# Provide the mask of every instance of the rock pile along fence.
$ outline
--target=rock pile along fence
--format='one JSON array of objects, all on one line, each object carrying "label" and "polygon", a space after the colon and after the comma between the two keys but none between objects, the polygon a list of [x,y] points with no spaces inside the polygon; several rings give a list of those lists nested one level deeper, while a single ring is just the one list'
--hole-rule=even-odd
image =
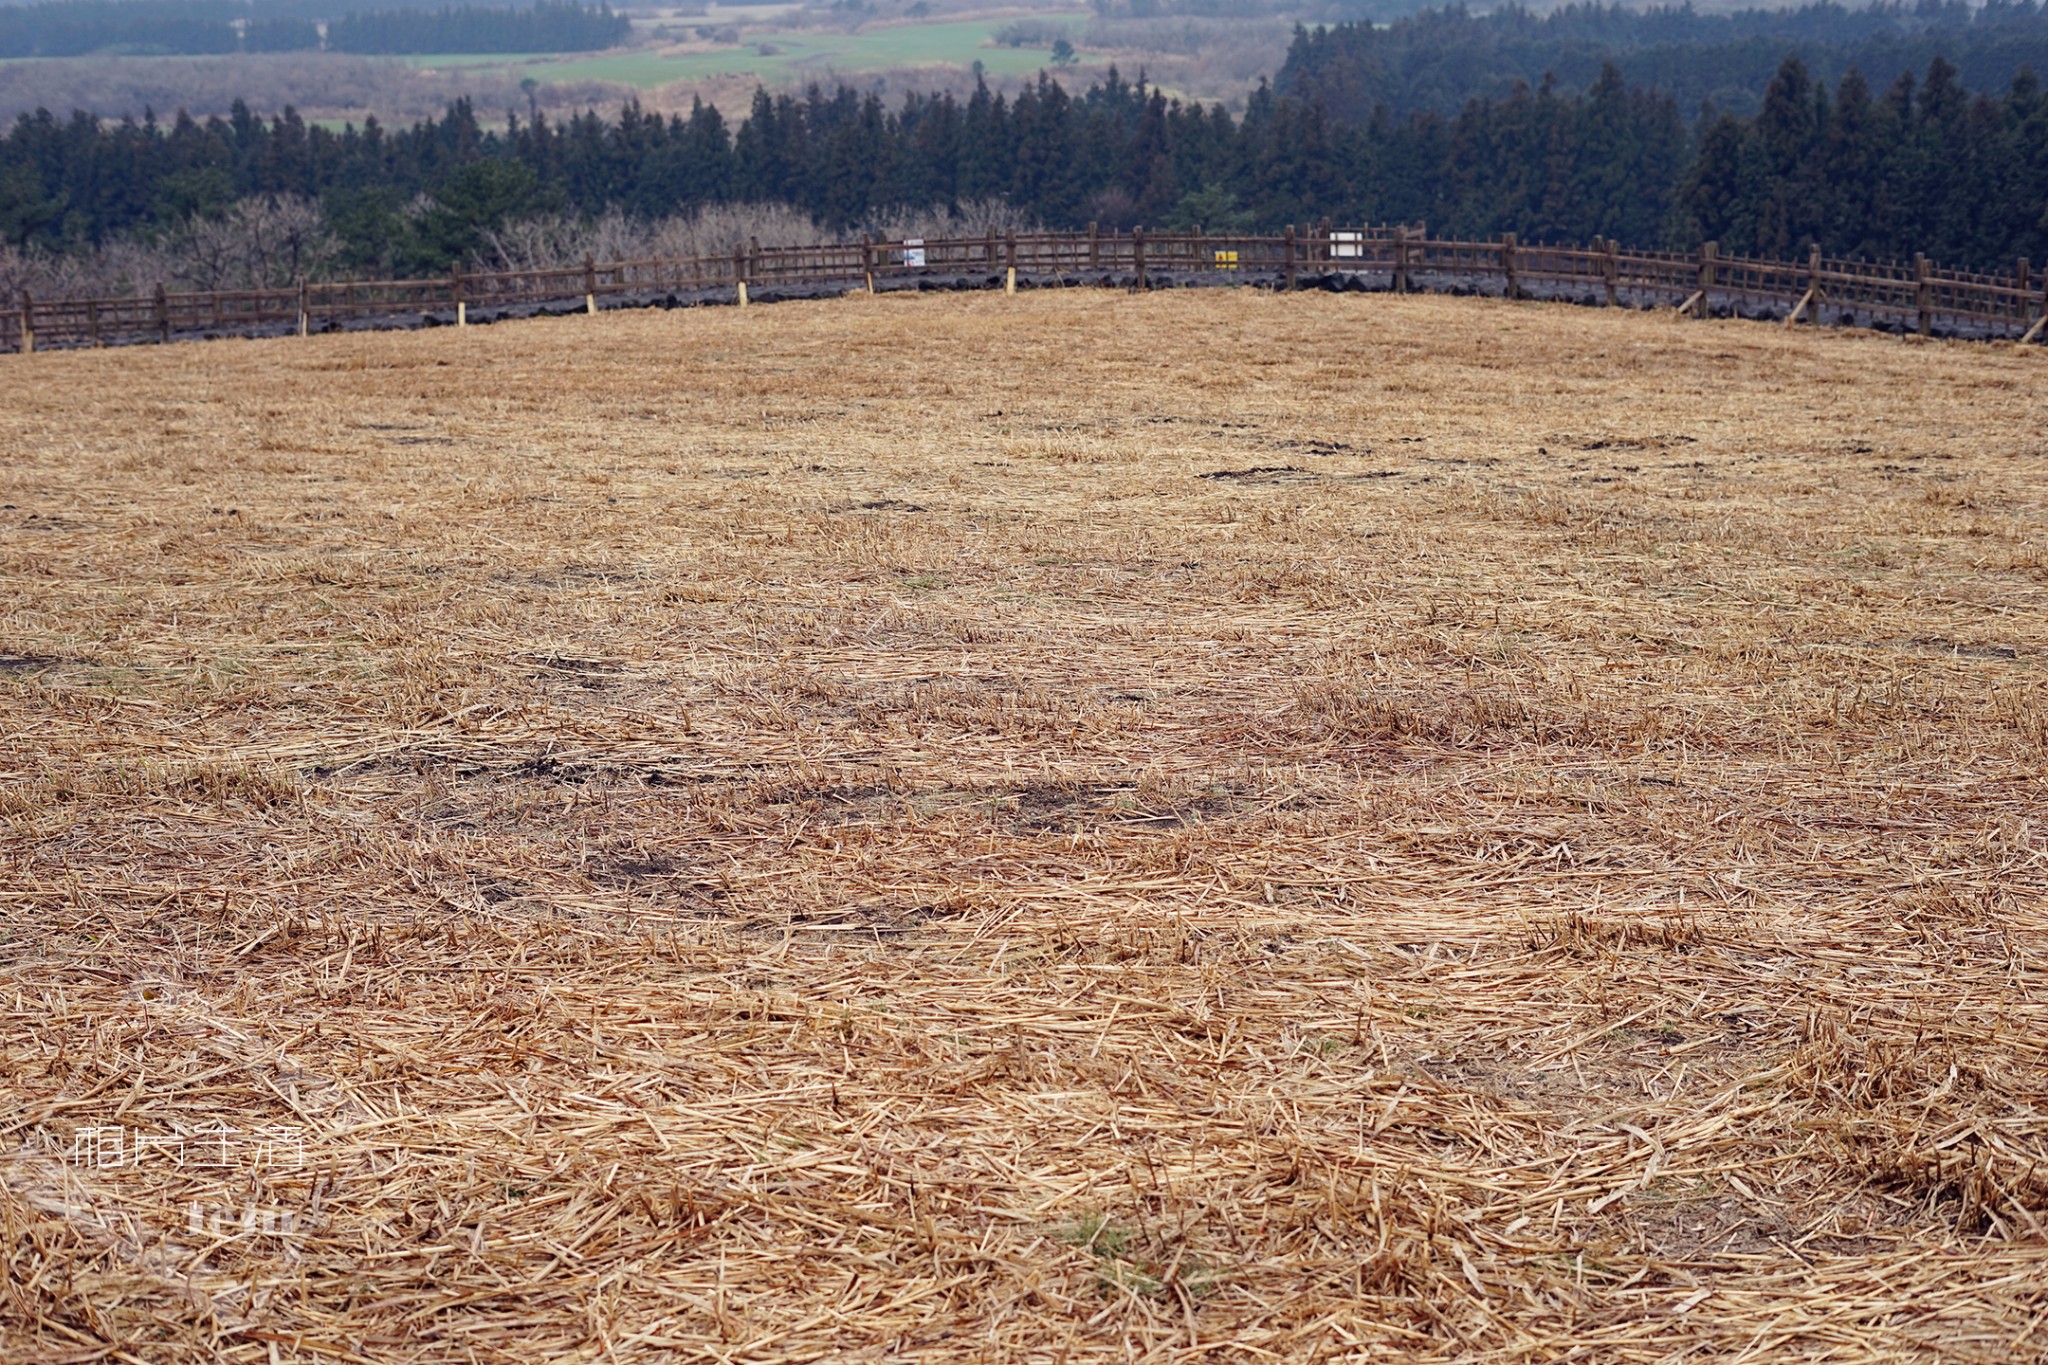
[{"label": "rock pile along fence", "polygon": [[1980,274],[1936,267],[1922,255],[1907,263],[1850,262],[1813,254],[1804,263],[1723,256],[1712,242],[1691,253],[1643,252],[1596,240],[1591,246],[1522,245],[1511,235],[1492,242],[1440,241],[1418,226],[1334,229],[1328,223],[1314,231],[1259,237],[1090,231],[746,249],[716,257],[608,262],[558,268],[452,274],[430,279],[323,282],[260,290],[169,292],[109,299],[20,300],[0,315],[0,351],[455,324],[599,309],[758,302],[874,290],[1102,286],[1131,288],[1246,285],[1273,288],[1479,294],[1641,308],[1672,306],[1692,316],[1736,316],[1981,339],[2040,340],[2048,319],[2048,275],[2036,276],[2024,259],[2007,275]]}]

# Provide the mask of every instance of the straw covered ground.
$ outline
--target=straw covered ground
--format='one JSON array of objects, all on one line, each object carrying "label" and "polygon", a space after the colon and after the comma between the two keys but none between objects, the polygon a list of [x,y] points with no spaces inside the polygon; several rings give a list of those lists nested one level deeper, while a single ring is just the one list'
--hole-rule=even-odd
[{"label": "straw covered ground", "polygon": [[731,1361],[2018,1360],[2048,1353],[2048,373],[2038,352],[1476,300],[1072,291],[617,314],[469,329],[0,358],[0,1348],[6,1360]]}]

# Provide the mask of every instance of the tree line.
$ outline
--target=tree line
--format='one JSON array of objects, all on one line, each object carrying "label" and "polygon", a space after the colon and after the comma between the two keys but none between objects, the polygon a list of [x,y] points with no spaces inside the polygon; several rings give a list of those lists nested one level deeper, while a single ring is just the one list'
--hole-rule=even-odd
[{"label": "tree line", "polygon": [[1421,109],[1451,114],[1472,98],[1504,98],[1518,82],[1537,87],[1549,76],[1565,89],[1587,89],[1611,63],[1627,82],[1664,90],[1691,116],[1705,104],[1727,113],[1754,114],[1784,59],[1795,56],[1815,79],[1837,85],[1852,69],[1886,81],[1901,70],[1924,71],[1937,55],[1950,62],[1970,88],[2000,90],[2021,67],[2048,72],[2048,9],[2034,0],[1919,0],[1915,4],[1881,1],[1853,10],[1831,2],[1707,15],[1682,6],[1632,9],[1595,3],[1572,3],[1540,16],[1513,5],[1479,16],[1459,5],[1420,11],[1385,24],[1343,23],[1311,30],[1298,27],[1275,84],[1284,94],[1322,106],[1338,121],[1363,122],[1383,106],[1398,115]]},{"label": "tree line", "polygon": [[0,58],[81,56],[94,54],[209,55],[245,52],[331,51],[364,54],[559,52],[596,50],[621,44],[630,34],[630,22],[602,0],[588,6],[577,0],[539,0],[528,6],[387,7],[369,11],[336,11],[310,0],[106,0],[47,0],[29,5],[0,4]]},{"label": "tree line", "polygon": [[212,0],[162,0],[142,5],[121,0],[50,0],[46,3],[0,6],[0,58],[67,57],[106,52],[214,55],[238,51],[238,39],[233,21],[241,7]]},{"label": "tree line", "polygon": [[838,232],[896,206],[1001,198],[1046,225],[1263,230],[1318,221],[1426,223],[1437,234],[1483,239],[1510,230],[1531,241],[1583,241],[1597,234],[1637,246],[1685,249],[1711,238],[1733,253],[1796,256],[1815,243],[1833,255],[1903,258],[1918,250],[1954,264],[2004,270],[2017,255],[2048,262],[2048,94],[2024,71],[1999,94],[1970,94],[1943,58],[1877,92],[1854,72],[1832,91],[1792,58],[1780,64],[1756,114],[1686,122],[1670,94],[1627,84],[1610,64],[1585,92],[1567,93],[1551,82],[1469,102],[1454,115],[1377,111],[1361,124],[1334,121],[1324,107],[1259,87],[1241,119],[1111,74],[1076,96],[1044,74],[1010,99],[979,83],[969,95],[909,95],[897,108],[848,88],[756,96],[735,127],[709,104],[666,118],[628,104],[616,118],[520,119],[487,129],[467,103],[405,129],[310,127],[296,115],[174,121],[23,117],[0,141],[0,239],[55,251],[217,215],[247,196],[292,194],[318,201],[342,248],[337,269],[434,273],[474,252],[486,233],[530,215],[621,213],[651,219],[711,204],[784,202]]},{"label": "tree line", "polygon": [[328,24],[326,50],[362,54],[567,52],[603,49],[625,42],[632,26],[625,16],[614,13],[605,0],[587,7],[576,0],[538,0],[529,8],[459,7],[436,10],[392,9],[348,13]]}]

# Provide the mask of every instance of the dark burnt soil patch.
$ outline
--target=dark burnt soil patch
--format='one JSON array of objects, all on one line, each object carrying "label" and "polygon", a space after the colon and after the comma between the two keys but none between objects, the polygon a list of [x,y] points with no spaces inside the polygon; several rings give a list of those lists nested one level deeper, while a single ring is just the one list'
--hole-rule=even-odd
[{"label": "dark burnt soil patch", "polygon": [[1958,643],[1941,636],[1917,637],[1900,642],[1898,647],[1923,649],[1961,657],[1996,659],[2016,659],[2019,653],[2016,647],[2007,645],[1973,644]]},{"label": "dark burnt soil patch", "polygon": [[793,911],[786,922],[800,933],[823,935],[851,933],[858,937],[880,940],[904,938],[914,934],[933,920],[948,917],[950,913],[936,906],[921,904],[904,905],[887,901],[866,900],[824,905],[813,909]]},{"label": "dark burnt soil patch", "polygon": [[1219,470],[1195,475],[1197,479],[1262,482],[1276,482],[1289,481],[1295,476],[1308,476],[1308,471],[1300,466],[1289,465],[1285,466],[1256,466],[1235,470]]},{"label": "dark burnt soil patch", "polygon": [[1104,785],[1072,787],[1054,783],[1031,783],[1018,786],[968,792],[997,823],[1028,834],[1069,834],[1085,831],[1162,832],[1214,821],[1238,813],[1246,803],[1235,795],[1219,792],[1149,796],[1132,787]]},{"label": "dark burnt soil patch", "polygon": [[776,810],[781,819],[819,830],[856,824],[965,822],[1003,833],[1028,836],[1128,832],[1164,832],[1226,819],[1252,808],[1251,798],[1220,790],[1166,795],[1142,792],[1131,785],[1036,782],[1006,785],[940,787],[921,790],[885,782],[864,782],[846,785],[780,785],[769,779],[755,789],[756,798]]},{"label": "dark burnt soil patch", "polygon": [[635,905],[704,910],[721,909],[731,895],[725,883],[715,877],[705,877],[703,867],[675,854],[641,849],[591,864],[582,871],[594,886],[607,891],[627,893]]}]

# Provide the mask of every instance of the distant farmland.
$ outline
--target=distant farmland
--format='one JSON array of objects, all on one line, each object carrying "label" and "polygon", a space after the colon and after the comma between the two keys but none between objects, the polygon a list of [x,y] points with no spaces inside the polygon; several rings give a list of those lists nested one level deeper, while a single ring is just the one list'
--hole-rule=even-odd
[{"label": "distant farmland", "polygon": [[928,66],[963,68],[979,60],[992,75],[1017,76],[1032,74],[1051,65],[1049,49],[996,46],[989,41],[1007,20],[980,20],[871,27],[855,33],[763,31],[738,44],[702,50],[642,50],[605,55],[508,57],[501,54],[435,55],[401,59],[420,69],[441,66],[511,66],[517,74],[548,82],[597,81],[644,88],[723,77],[750,76],[772,83],[808,75],[854,74]]},{"label": "distant farmland", "polygon": [[2048,406],[2038,351],[1489,300],[1212,290],[903,296],[0,358],[0,1256],[0,1357],[172,1361],[1547,1361],[2040,1359],[2048,1313]]},{"label": "distant farmland", "polygon": [[[893,73],[921,82],[920,72],[944,71],[957,87],[977,60],[992,78],[1025,78],[1053,66],[1049,48],[997,46],[991,38],[1013,18],[909,24],[844,33],[755,27],[773,15],[758,8],[662,21],[685,40],[605,53],[563,54],[468,53],[370,57],[332,53],[259,53],[206,57],[108,57],[0,60],[0,118],[41,109],[140,113],[146,107],[225,115],[237,100],[267,112],[291,105],[312,120],[337,128],[373,113],[387,122],[438,114],[456,97],[468,98],[492,120],[535,99],[550,111],[614,105],[634,93],[673,87],[654,100],[662,109],[687,108],[694,94],[738,114],[759,82],[773,88]],[[737,41],[700,41],[692,35],[700,25],[722,32],[738,25]],[[1149,64],[1145,54],[1123,54],[1133,69]],[[1070,19],[1077,35],[1084,16],[1054,14],[1051,21]],[[1172,59],[1150,62],[1156,76]]]}]

